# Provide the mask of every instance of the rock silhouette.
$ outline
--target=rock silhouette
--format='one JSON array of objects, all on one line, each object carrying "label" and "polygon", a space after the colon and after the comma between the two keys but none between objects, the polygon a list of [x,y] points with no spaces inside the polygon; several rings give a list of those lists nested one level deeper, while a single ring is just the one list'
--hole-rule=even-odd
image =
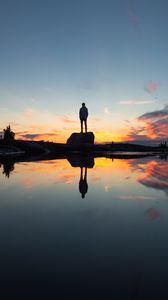
[{"label": "rock silhouette", "polygon": [[93,145],[94,143],[94,136],[93,132],[89,132],[85,133],[72,133],[70,137],[68,138],[67,143],[69,145]]}]

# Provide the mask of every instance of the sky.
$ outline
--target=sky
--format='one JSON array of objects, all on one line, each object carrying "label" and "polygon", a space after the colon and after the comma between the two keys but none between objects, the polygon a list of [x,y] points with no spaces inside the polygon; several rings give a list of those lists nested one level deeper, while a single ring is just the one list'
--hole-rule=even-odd
[{"label": "sky", "polygon": [[83,101],[89,109],[88,130],[94,132],[96,142],[127,141],[134,141],[143,142],[150,139],[152,141],[166,140],[168,136],[168,61],[167,57],[168,49],[168,0],[40,0],[0,0],[0,11],[0,131],[10,124],[18,139],[44,140],[58,142],[65,142],[72,132],[80,132],[79,110]]}]

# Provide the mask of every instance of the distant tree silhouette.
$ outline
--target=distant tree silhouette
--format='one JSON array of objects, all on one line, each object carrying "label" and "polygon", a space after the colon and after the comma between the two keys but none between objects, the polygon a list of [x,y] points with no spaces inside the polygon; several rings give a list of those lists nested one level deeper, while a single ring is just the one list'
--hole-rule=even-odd
[{"label": "distant tree silhouette", "polygon": [[162,141],[159,146],[162,152],[162,153],[167,152],[168,148],[167,147],[167,143],[165,140],[164,144]]},{"label": "distant tree silhouette", "polygon": [[10,125],[5,128],[7,129],[4,129],[4,140],[8,142],[10,142],[14,140],[15,134],[11,129]]}]

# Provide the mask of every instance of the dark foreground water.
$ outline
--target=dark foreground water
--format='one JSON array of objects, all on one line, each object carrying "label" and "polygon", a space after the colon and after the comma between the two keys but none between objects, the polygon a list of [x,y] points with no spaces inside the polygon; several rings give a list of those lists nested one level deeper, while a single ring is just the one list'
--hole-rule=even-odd
[{"label": "dark foreground water", "polygon": [[[157,158],[122,160],[114,160],[102,158],[98,158],[85,164],[72,161],[73,168],[67,160],[57,160],[27,163],[17,163],[13,164],[8,162],[1,164],[0,179],[0,291],[5,293],[9,291],[17,295],[18,299],[24,299],[28,294],[30,299],[83,299],[168,299],[168,162]],[[79,165],[86,165],[91,168],[80,168]]]}]

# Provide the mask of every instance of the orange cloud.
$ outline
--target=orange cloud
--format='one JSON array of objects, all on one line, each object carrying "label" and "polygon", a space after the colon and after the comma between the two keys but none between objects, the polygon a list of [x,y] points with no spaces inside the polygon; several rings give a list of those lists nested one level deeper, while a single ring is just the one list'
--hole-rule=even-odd
[{"label": "orange cloud", "polygon": [[57,134],[55,133],[33,133],[35,134],[27,133],[25,134],[19,133],[17,135],[16,133],[16,138],[19,139],[29,140],[36,141],[42,141],[40,140],[49,141],[56,141],[56,140],[59,135],[57,132]]},{"label": "orange cloud", "polygon": [[70,115],[65,115],[61,116],[61,121],[65,123],[74,123],[74,124],[78,123],[78,122],[74,116]]},{"label": "orange cloud", "polygon": [[163,140],[167,138],[168,134],[168,105],[166,105],[163,109],[150,112],[146,113],[142,115],[137,118],[137,121],[143,125],[135,127],[130,127],[130,129],[127,135],[128,140],[144,140],[154,139],[158,144],[158,140],[161,139]]}]

